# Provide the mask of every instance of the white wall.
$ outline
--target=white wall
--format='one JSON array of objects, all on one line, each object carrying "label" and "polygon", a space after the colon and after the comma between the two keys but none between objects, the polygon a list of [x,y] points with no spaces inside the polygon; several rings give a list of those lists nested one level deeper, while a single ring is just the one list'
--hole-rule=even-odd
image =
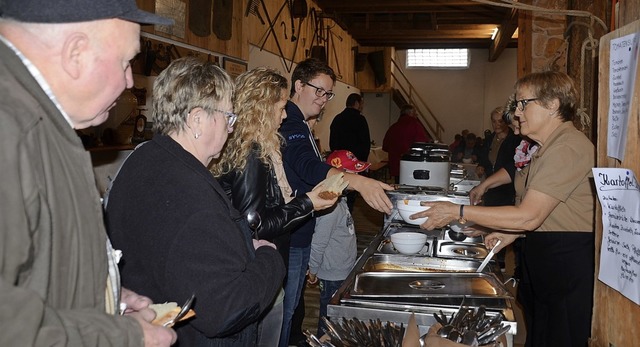
[{"label": "white wall", "polygon": [[[405,69],[404,72],[411,83],[444,127],[443,142],[448,143],[452,142],[455,134],[464,129],[468,129],[481,137],[485,129],[491,129],[490,118],[490,113],[496,106],[503,106],[508,98],[512,93],[517,74],[517,49],[506,49],[496,62],[488,62],[488,49],[471,49],[470,54],[470,67],[466,69],[447,70],[421,69]],[[406,51],[397,51],[397,62],[399,66],[406,66]]]},{"label": "white wall", "polygon": [[[462,70],[443,70],[413,69],[404,71],[416,90],[421,91],[421,98],[426,102],[445,128],[443,142],[448,143],[452,142],[455,134],[467,128],[481,137],[485,129],[491,129],[490,113],[495,107],[504,105],[509,95],[513,93],[513,85],[516,81],[517,49],[506,49],[496,62],[488,62],[488,49],[472,49],[471,54],[470,68]],[[380,147],[388,127],[396,121],[399,115],[399,106],[394,104],[389,93],[364,93],[365,104],[363,112],[369,124],[371,139]],[[333,117],[344,109],[346,97],[351,93],[360,91],[356,88],[338,81],[334,89],[336,96],[327,104],[321,120],[316,126],[315,132],[324,150],[328,150],[329,127]],[[290,62],[285,62],[278,56],[251,45],[250,50],[249,69],[259,66],[268,66],[278,70],[289,79],[293,68],[287,73]],[[406,51],[397,51],[397,64],[405,67]]]}]

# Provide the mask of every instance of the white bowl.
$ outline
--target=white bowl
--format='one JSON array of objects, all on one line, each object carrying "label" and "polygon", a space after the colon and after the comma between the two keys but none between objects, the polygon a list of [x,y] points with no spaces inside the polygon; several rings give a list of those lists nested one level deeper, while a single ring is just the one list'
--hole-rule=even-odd
[{"label": "white bowl", "polygon": [[399,232],[391,235],[390,238],[393,245],[396,250],[401,253],[409,255],[417,253],[425,246],[427,239],[427,235],[422,233],[416,232]]},{"label": "white bowl", "polygon": [[414,225],[420,225],[424,223],[428,218],[426,217],[415,219],[408,218],[415,213],[424,211],[430,208],[428,207],[420,206],[420,200],[403,200],[405,199],[397,201],[396,205],[400,215],[405,222]]}]

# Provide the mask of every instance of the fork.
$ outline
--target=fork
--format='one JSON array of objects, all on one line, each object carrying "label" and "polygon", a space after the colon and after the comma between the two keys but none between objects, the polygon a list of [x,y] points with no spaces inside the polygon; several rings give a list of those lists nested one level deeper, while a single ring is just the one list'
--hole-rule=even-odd
[{"label": "fork", "polygon": [[195,298],[195,293],[193,293],[189,299],[182,305],[181,309],[177,315],[175,317],[163,324],[164,327],[171,327],[187,314]]}]

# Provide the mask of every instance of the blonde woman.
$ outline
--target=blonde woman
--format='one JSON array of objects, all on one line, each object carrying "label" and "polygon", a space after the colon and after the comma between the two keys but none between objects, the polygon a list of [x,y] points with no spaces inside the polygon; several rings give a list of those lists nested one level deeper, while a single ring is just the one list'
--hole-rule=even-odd
[{"label": "blonde woman", "polygon": [[[282,140],[277,131],[286,114],[284,109],[288,96],[288,81],[276,71],[268,68],[261,67],[249,71],[237,77],[234,101],[234,109],[238,116],[238,120],[219,161],[211,169],[232,201],[233,206],[244,214],[255,210],[261,217],[261,224],[256,232],[258,237],[275,243],[287,265],[291,229],[302,221],[306,221],[312,211],[331,207],[337,199],[325,200],[318,197],[318,188],[296,198],[284,174],[280,150]],[[281,292],[269,314],[260,322],[258,346],[277,346],[283,315],[282,306],[283,292]]]}]

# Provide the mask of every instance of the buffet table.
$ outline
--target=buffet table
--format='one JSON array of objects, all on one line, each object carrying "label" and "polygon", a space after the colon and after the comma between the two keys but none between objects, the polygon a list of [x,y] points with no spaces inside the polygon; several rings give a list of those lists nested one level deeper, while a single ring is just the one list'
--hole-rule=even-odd
[{"label": "buffet table", "polygon": [[[487,252],[480,237],[452,240],[448,228],[427,231],[404,223],[395,207],[390,216],[385,217],[384,226],[360,257],[346,280],[332,298],[328,306],[328,316],[331,320],[356,318],[365,322],[378,319],[382,321],[407,324],[413,312],[421,335],[427,332],[429,327],[437,322],[434,315],[441,312],[450,317],[462,307],[485,307],[488,315],[503,315],[503,323],[510,326],[506,336],[508,346],[512,346],[517,327],[513,309],[514,299],[504,286],[499,268],[491,264],[481,273],[475,272]],[[468,197],[443,192],[423,191],[410,191],[400,189],[388,193],[395,206],[396,201],[403,199],[427,201],[449,201],[459,204],[469,204]],[[427,241],[423,249],[414,255],[402,255],[395,250],[389,239],[391,234],[405,231],[427,233]]]}]

